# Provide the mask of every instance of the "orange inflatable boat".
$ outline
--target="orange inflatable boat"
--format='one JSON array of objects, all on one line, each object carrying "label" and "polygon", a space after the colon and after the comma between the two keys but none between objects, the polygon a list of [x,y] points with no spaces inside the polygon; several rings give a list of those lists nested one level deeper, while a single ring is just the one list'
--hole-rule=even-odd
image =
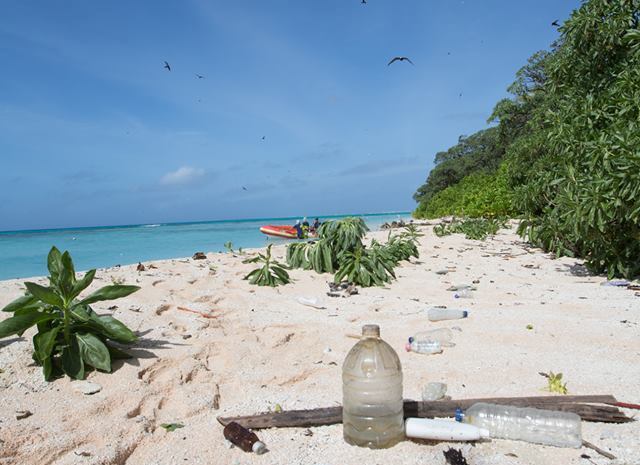
[{"label": "orange inflatable boat", "polygon": [[291,226],[285,225],[266,225],[261,227],[260,226],[260,231],[264,234],[272,236],[285,238],[296,239],[297,235],[295,228]]}]

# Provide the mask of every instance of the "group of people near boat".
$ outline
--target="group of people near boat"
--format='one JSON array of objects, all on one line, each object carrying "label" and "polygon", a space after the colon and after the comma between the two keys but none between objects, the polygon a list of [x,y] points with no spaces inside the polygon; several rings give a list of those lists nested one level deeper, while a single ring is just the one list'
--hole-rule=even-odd
[{"label": "group of people near boat", "polygon": [[297,237],[299,239],[305,239],[311,235],[315,235],[321,223],[317,217],[310,226],[309,222],[305,216],[302,221],[297,220],[293,227],[296,231]]}]

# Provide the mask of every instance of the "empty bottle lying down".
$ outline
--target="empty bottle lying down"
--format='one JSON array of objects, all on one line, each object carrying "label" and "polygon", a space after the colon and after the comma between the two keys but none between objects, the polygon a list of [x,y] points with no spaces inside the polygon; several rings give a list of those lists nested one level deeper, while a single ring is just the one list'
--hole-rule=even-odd
[{"label": "empty bottle lying down", "polygon": [[450,309],[437,307],[433,307],[428,309],[427,314],[429,321],[439,321],[446,320],[468,318],[468,311],[460,309]]},{"label": "empty bottle lying down", "polygon": [[581,425],[581,419],[577,414],[565,412],[482,403],[476,403],[464,412],[459,409],[456,413],[456,420],[471,424],[489,431],[491,438],[498,438],[524,441],[553,446],[578,448],[582,446]]}]

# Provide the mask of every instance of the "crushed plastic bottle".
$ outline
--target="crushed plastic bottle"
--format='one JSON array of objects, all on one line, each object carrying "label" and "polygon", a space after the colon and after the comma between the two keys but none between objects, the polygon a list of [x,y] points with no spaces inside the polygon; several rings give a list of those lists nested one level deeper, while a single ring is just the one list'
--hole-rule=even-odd
[{"label": "crushed plastic bottle", "polygon": [[391,346],[381,339],[379,325],[364,325],[362,332],[362,338],[351,350],[346,357],[343,367],[343,432],[345,441],[350,444],[375,449],[391,447],[404,439],[402,372],[401,364],[398,356]]},{"label": "crushed plastic bottle", "polygon": [[466,298],[470,299],[474,297],[474,294],[470,288],[464,288],[454,294],[454,298]]},{"label": "crushed plastic bottle", "polygon": [[458,441],[474,441],[489,437],[489,431],[483,428],[479,428],[470,424],[458,423],[454,421],[426,419],[424,418],[407,418],[405,424],[405,432],[407,437],[431,440]]},{"label": "crushed plastic bottle", "polygon": [[452,347],[456,345],[452,342],[453,338],[453,334],[451,330],[447,328],[439,328],[434,330],[424,331],[416,333],[408,339],[409,343],[416,341],[424,341],[439,342],[442,347]]},{"label": "crushed plastic bottle", "polygon": [[523,441],[553,446],[578,448],[582,446],[581,425],[581,419],[576,413],[565,412],[482,403],[476,403],[464,412],[459,409],[456,413],[456,420],[471,424],[489,430],[491,437]]},{"label": "crushed plastic bottle", "polygon": [[410,342],[405,345],[405,350],[408,352],[413,352],[423,354],[437,354],[443,351],[441,344],[437,341],[424,340],[422,341],[416,341]]},{"label": "crushed plastic bottle", "polygon": [[298,297],[296,301],[302,305],[303,305],[311,307],[318,309],[326,309],[326,308],[317,298]]},{"label": "crushed plastic bottle", "polygon": [[437,307],[433,307],[428,309],[427,316],[430,321],[438,321],[456,319],[467,318],[469,313],[467,310],[455,309],[450,309]]},{"label": "crushed plastic bottle", "polygon": [[445,383],[437,382],[431,382],[426,384],[423,388],[422,393],[422,401],[436,401],[444,398],[446,394],[447,389],[447,385]]}]

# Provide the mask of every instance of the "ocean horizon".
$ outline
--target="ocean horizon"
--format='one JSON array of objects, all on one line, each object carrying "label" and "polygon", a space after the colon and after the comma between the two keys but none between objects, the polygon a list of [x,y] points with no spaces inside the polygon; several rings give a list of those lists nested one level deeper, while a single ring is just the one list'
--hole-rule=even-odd
[{"label": "ocean horizon", "polygon": [[[286,243],[291,241],[267,236],[259,232],[259,227],[266,224],[291,224],[302,217],[279,217],[244,219],[122,225],[0,231],[0,280],[15,279],[47,275],[46,256],[53,245],[63,251],[68,250],[72,255],[76,269],[82,271],[90,269],[132,264],[145,261],[190,257],[196,252],[217,252],[225,250],[224,243],[232,242],[234,249],[263,247],[271,243]],[[410,211],[393,212],[319,216],[320,220],[337,219],[352,216],[362,217],[372,231],[387,222],[410,217]],[[309,216],[310,223],[315,216]]]}]

